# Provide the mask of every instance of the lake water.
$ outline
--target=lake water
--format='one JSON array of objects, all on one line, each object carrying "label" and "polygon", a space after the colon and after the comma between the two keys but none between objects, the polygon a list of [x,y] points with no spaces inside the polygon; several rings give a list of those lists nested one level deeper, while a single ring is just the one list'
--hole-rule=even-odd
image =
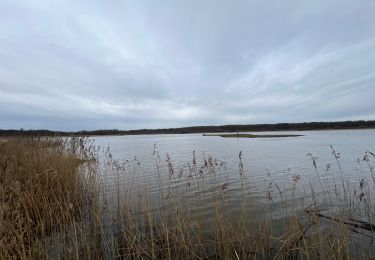
[{"label": "lake water", "polygon": [[[216,136],[205,136],[201,134],[157,135],[94,137],[96,143],[107,156],[116,160],[117,170],[113,170],[113,166],[102,165],[102,178],[105,184],[104,192],[110,193],[115,190],[118,182],[125,188],[124,198],[133,193],[148,192],[150,208],[171,210],[167,207],[173,204],[169,200],[171,192],[177,195],[191,216],[205,221],[208,229],[212,218],[212,204],[219,197],[225,201],[225,214],[234,220],[240,214],[244,194],[243,189],[245,184],[247,191],[257,203],[255,207],[258,212],[271,208],[271,217],[282,222],[286,217],[284,213],[286,205],[281,202],[297,192],[297,197],[303,197],[297,213],[302,219],[307,216],[303,209],[312,202],[312,186],[320,207],[335,206],[339,210],[348,206],[346,201],[328,202],[327,197],[340,190],[343,184],[351,192],[361,190],[361,179],[367,180],[367,191],[373,190],[374,184],[372,176],[375,157],[366,162],[363,159],[367,151],[375,152],[375,130],[366,130],[297,131],[279,132],[269,132],[269,134],[296,134],[304,136],[281,138],[224,138]],[[369,222],[368,212],[361,217],[361,209],[358,209],[357,216]],[[372,247],[372,239],[366,242]],[[262,218],[262,213],[256,216]],[[110,146],[110,153],[106,148]],[[112,172],[118,173],[115,177]],[[212,177],[205,178],[206,174]]]},{"label": "lake water", "polygon": [[335,158],[332,154],[331,144],[338,154],[339,152],[344,175],[354,182],[358,180],[358,165],[357,160],[362,159],[366,151],[375,152],[375,130],[333,130],[327,131],[269,132],[269,134],[303,134],[299,137],[275,138],[225,138],[214,136],[203,136],[199,134],[167,135],[114,136],[108,137],[95,137],[96,144],[104,148],[110,146],[113,157],[117,160],[122,161],[137,159],[142,164],[144,173],[153,174],[154,160],[153,153],[155,146],[163,160],[168,154],[175,167],[182,166],[192,161],[194,150],[198,161],[203,158],[212,157],[226,163],[230,180],[234,180],[238,178],[239,153],[241,152],[245,173],[253,181],[263,181],[269,174],[275,182],[283,183],[294,175],[299,175],[302,182],[308,182],[311,175],[315,172],[310,154],[315,157],[318,170],[322,173],[329,169],[333,171],[337,165]]}]

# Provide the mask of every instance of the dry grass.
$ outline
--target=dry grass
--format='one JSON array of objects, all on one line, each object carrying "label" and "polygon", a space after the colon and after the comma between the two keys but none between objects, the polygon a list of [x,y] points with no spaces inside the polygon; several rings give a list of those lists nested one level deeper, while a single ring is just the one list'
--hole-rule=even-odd
[{"label": "dry grass", "polygon": [[0,255],[0,259],[19,258],[27,258],[40,251],[34,247],[34,242],[55,232],[65,228],[68,223],[78,218],[80,214],[76,210],[81,208],[83,202],[82,191],[83,187],[82,177],[76,173],[82,162],[78,157],[71,153],[67,153],[61,140],[46,140],[18,139],[0,143]]},{"label": "dry grass", "polygon": [[[299,183],[300,177],[295,174],[287,186],[279,186],[273,182],[271,176],[265,181],[265,188],[254,187],[243,166],[240,152],[238,178],[235,182],[230,180],[226,164],[209,157],[200,159],[193,153],[192,161],[179,168],[174,165],[171,156],[160,156],[156,148],[154,152],[155,166],[153,179],[142,174],[142,164],[136,160],[123,162],[114,161],[109,149],[102,156],[95,146],[83,139],[64,141],[60,139],[16,139],[0,143],[0,259],[7,259],[103,259],[121,258],[140,259],[358,259],[369,259],[374,252],[371,242],[374,235],[372,223],[374,212],[371,196],[375,186],[373,179],[372,154],[368,153],[358,163],[359,186],[352,187],[344,176],[338,153],[332,152],[337,165],[339,180],[327,180],[320,172],[312,155],[318,186],[311,185],[308,191],[303,190]],[[328,188],[330,183],[335,183],[335,189]]]}]

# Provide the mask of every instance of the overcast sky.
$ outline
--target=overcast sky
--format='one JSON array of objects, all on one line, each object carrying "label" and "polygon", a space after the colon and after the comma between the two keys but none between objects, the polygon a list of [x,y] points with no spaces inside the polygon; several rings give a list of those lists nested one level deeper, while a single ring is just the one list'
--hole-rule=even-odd
[{"label": "overcast sky", "polygon": [[242,124],[286,122],[375,119],[375,1],[347,0],[281,1],[218,1],[186,0],[82,1],[0,0],[0,128],[38,128],[58,130],[101,129],[129,129],[221,124]]}]

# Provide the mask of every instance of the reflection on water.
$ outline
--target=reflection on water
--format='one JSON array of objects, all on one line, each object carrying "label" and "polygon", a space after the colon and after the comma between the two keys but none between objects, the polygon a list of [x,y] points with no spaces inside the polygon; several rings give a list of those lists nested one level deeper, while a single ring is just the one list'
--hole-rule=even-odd
[{"label": "reflection on water", "polygon": [[[103,193],[108,194],[109,204],[117,199],[112,196],[122,196],[140,215],[145,208],[150,209],[161,218],[171,218],[180,207],[194,221],[201,224],[202,232],[211,233],[210,225],[215,219],[215,205],[220,208],[224,218],[234,223],[239,221],[239,216],[247,218],[248,225],[255,223],[266,216],[272,219],[280,233],[287,227],[284,223],[293,215],[297,216],[300,222],[307,225],[311,219],[304,209],[313,203],[329,214],[339,213],[367,221],[372,221],[373,210],[361,202],[365,196],[369,201],[374,183],[372,180],[372,160],[366,160],[367,151],[375,151],[375,130],[341,130],[335,131],[284,132],[281,134],[303,134],[304,136],[293,138],[269,138],[265,139],[227,138],[194,134],[182,135],[163,135],[104,137],[95,137],[96,144],[102,147],[101,162],[112,162],[108,164],[102,163],[102,171]],[[371,249],[372,245],[372,235],[361,236],[354,232],[352,238],[363,240]],[[324,222],[320,228],[325,228]],[[174,219],[169,221],[173,225]]]},{"label": "reflection on water", "polygon": [[231,179],[236,179],[238,170],[238,155],[241,150],[244,167],[247,175],[251,175],[253,181],[263,181],[265,176],[270,174],[274,180],[283,182],[295,175],[301,175],[301,182],[309,182],[309,177],[314,173],[310,156],[305,156],[310,153],[317,158],[316,163],[320,172],[324,172],[329,168],[333,173],[336,169],[336,163],[332,155],[331,144],[341,155],[341,162],[347,177],[359,177],[354,169],[358,168],[355,163],[357,159],[362,157],[366,151],[375,150],[375,130],[339,130],[331,131],[271,132],[275,134],[301,134],[305,136],[290,138],[268,138],[264,139],[226,138],[203,136],[198,134],[176,135],[160,135],[105,137],[95,137],[96,143],[104,148],[109,145],[114,159],[122,161],[137,159],[142,165],[143,173],[151,175],[155,161],[153,154],[155,144],[162,159],[166,159],[165,154],[169,155],[175,167],[184,165],[192,160],[194,150],[197,159],[211,156],[218,160],[225,162]]}]

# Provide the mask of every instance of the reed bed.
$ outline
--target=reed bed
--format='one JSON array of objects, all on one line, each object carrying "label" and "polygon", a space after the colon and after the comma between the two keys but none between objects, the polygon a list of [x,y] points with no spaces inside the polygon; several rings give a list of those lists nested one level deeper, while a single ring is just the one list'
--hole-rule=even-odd
[{"label": "reed bed", "polygon": [[153,152],[155,162],[152,174],[144,174],[145,169],[138,159],[122,161],[114,160],[109,148],[102,150],[87,138],[35,139],[12,139],[0,143],[0,259],[354,259],[368,259],[374,256],[374,210],[373,198],[375,183],[373,164],[375,157],[373,153],[367,151],[357,162],[358,183],[348,179],[341,164],[340,154],[332,148],[332,155],[335,165],[322,170],[314,156],[310,154],[311,166],[315,173],[314,180],[307,187],[300,184],[300,175],[294,175],[282,185],[273,181],[271,174],[266,175],[263,187],[254,182],[242,162],[242,153],[239,153],[237,178],[229,174],[226,163],[209,156],[199,157],[193,151],[191,161],[183,165],[175,166],[172,155],[160,155],[156,146]]}]

